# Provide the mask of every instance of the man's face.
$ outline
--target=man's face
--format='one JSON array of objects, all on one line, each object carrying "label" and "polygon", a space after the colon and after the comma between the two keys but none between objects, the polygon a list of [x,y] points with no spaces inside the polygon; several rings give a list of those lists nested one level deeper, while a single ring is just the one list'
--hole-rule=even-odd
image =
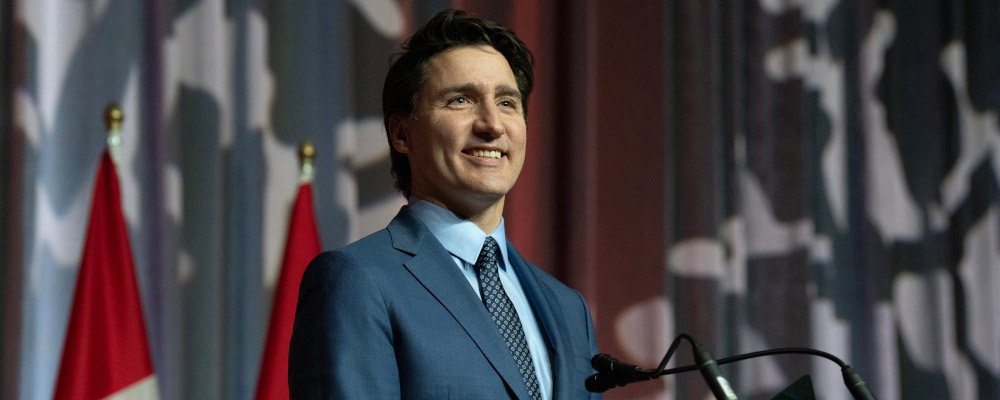
[{"label": "man's face", "polygon": [[526,126],[522,100],[512,71],[505,58],[490,46],[463,46],[446,50],[429,59],[429,75],[420,92],[415,118],[402,121],[403,140],[393,140],[393,146],[408,157],[412,173],[412,193],[460,214],[480,211],[501,201],[514,184],[522,168],[525,154]]}]

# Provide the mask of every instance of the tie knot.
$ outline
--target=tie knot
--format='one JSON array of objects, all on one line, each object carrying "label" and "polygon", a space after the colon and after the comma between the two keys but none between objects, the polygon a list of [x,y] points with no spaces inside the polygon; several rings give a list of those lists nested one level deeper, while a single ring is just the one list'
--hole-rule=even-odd
[{"label": "tie knot", "polygon": [[496,265],[497,255],[499,248],[498,244],[494,238],[487,236],[487,237],[479,255],[476,265]]}]

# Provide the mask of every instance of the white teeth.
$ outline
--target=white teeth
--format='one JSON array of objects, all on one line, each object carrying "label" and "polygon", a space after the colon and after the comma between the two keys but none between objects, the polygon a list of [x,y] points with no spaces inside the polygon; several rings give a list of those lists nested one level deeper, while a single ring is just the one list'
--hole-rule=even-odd
[{"label": "white teeth", "polygon": [[472,156],[487,158],[501,158],[501,152],[499,151],[492,151],[476,150],[472,152]]}]

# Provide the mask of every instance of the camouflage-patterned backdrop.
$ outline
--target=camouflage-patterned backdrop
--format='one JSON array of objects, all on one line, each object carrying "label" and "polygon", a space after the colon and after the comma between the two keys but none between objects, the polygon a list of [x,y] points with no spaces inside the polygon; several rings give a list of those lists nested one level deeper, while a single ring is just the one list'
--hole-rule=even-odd
[{"label": "camouflage-patterned backdrop", "polygon": [[[243,399],[252,398],[297,175],[296,144],[308,138],[317,145],[315,202],[324,248],[333,249],[384,226],[402,202],[392,189],[380,109],[381,79],[401,39],[443,7],[454,6],[512,27],[535,50],[537,84],[529,113],[529,156],[506,213],[508,233],[526,256],[585,294],[592,308],[601,350],[645,367],[656,366],[675,334],[687,331],[720,357],[773,347],[812,347],[832,353],[854,365],[881,399],[1000,399],[1000,245],[1000,3],[992,0],[923,1],[775,0],[640,1],[432,0],[7,0],[0,2],[0,305],[0,399],[47,399],[52,397],[82,245],[97,161],[105,141],[101,111],[113,100],[125,109],[122,190],[159,388],[166,399]],[[835,363],[805,356],[778,356],[723,367],[741,399],[768,399],[803,374],[810,374],[822,399],[849,399]],[[709,395],[699,375],[691,373],[611,390],[606,399],[701,399]],[[682,345],[676,362],[690,363],[690,350]]]}]

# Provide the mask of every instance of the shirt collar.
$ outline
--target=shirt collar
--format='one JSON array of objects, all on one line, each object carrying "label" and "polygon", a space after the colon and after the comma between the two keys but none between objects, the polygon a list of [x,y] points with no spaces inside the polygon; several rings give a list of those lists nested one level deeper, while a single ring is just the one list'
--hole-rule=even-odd
[{"label": "shirt collar", "polygon": [[[427,226],[432,233],[448,252],[470,265],[475,265],[487,236],[493,237],[497,242],[504,260],[508,260],[504,221],[502,219],[497,229],[487,235],[474,223],[466,219],[461,219],[452,212],[411,194],[408,200],[408,206],[416,217]],[[500,262],[499,266],[506,271],[506,262]]]}]

